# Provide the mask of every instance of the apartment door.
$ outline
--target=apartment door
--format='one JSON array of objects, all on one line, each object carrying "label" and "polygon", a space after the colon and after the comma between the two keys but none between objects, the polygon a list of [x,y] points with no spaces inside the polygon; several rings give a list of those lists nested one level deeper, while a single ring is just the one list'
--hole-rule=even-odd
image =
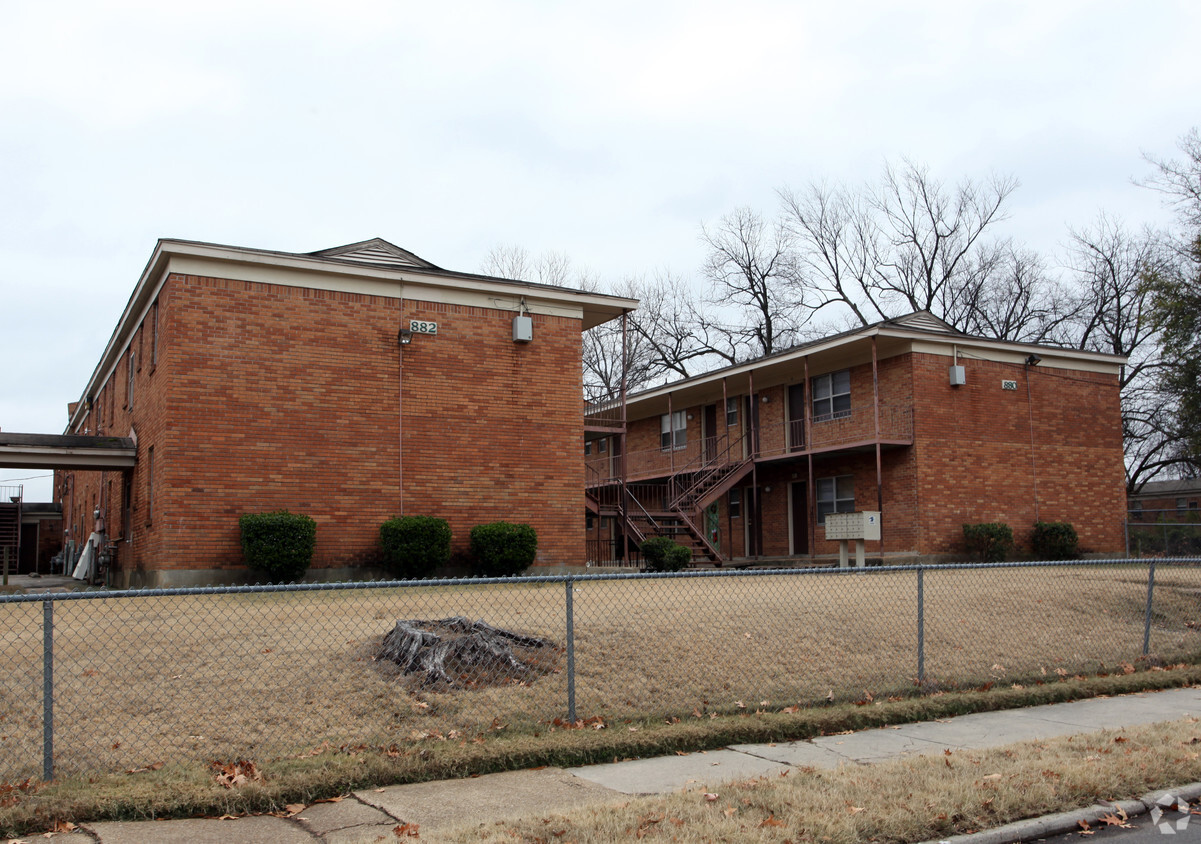
[{"label": "apartment door", "polygon": [[805,440],[804,422],[805,414],[805,407],[804,384],[789,385],[787,400],[788,422],[788,443],[790,451],[800,451],[804,448]]},{"label": "apartment door", "polygon": [[717,456],[717,404],[709,404],[704,407],[703,416],[704,458],[706,463],[712,462]]},{"label": "apartment door", "polygon": [[808,512],[806,482],[792,482],[789,487],[790,527],[790,554],[797,555],[809,553],[808,540]]},{"label": "apartment door", "polygon": [[759,452],[759,408],[754,396],[746,396],[745,401],[745,407],[744,456],[757,456]]}]

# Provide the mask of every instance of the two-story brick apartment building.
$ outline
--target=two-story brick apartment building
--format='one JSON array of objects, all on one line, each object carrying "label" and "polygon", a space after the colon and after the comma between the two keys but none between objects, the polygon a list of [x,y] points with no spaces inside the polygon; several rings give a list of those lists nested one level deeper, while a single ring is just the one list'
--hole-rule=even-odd
[{"label": "two-story brick apartment building", "polygon": [[339,576],[377,560],[378,526],[394,515],[434,515],[450,520],[455,550],[464,550],[472,525],[500,519],[531,523],[539,532],[539,564],[579,564],[585,533],[578,516],[583,500],[584,461],[579,449],[581,393],[580,332],[637,306],[634,300],[445,270],[379,239],[312,253],[296,254],[175,240],[159,241],[80,400],[72,404],[66,433],[117,436],[137,450],[134,468],[123,471],[59,471],[55,483],[68,533],[82,541],[92,531],[95,511],[102,511],[115,555],[114,584],[206,583],[243,576],[238,516],[283,508],[313,517],[318,523],[314,567]]},{"label": "two-story brick apartment building", "polygon": [[644,391],[610,407],[591,407],[586,415],[588,557],[597,562],[628,556],[623,548],[653,534],[675,535],[691,544],[699,558],[718,561],[762,557],[810,557],[837,552],[837,543],[823,539],[827,513],[880,510],[883,539],[868,544],[868,553],[896,559],[962,554],[963,523],[1007,522],[1020,545],[1027,542],[1035,521],[1066,521],[1075,525],[1083,549],[1099,552],[1122,551],[1125,496],[1118,380],[1122,357],[966,336],[923,311],[854,330],[753,361]]}]

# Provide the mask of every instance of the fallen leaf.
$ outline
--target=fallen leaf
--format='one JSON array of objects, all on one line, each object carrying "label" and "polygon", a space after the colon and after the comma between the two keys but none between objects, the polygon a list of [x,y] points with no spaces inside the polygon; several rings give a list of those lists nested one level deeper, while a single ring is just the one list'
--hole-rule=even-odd
[{"label": "fallen leaf", "polygon": [[736,807],[729,807],[722,811],[726,817],[731,817],[739,811]]},{"label": "fallen leaf", "polygon": [[419,824],[413,823],[404,823],[397,826],[393,829],[393,833],[397,838],[406,837],[419,838]]},{"label": "fallen leaf", "polygon": [[285,805],[285,808],[289,816],[295,816],[302,812],[306,808],[306,804],[293,803]]},{"label": "fallen leaf", "polygon": [[770,813],[768,817],[759,824],[759,827],[781,827],[785,826],[785,823],[775,818],[774,813]]}]

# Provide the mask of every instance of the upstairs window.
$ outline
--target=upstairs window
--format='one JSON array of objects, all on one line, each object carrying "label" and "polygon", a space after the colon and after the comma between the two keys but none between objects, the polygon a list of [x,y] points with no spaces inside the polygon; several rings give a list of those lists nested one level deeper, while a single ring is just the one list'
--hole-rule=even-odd
[{"label": "upstairs window", "polygon": [[730,519],[741,518],[742,512],[742,492],[740,488],[734,488],[729,491],[728,500],[728,511]]},{"label": "upstairs window", "polygon": [[126,407],[131,409],[133,407],[136,366],[136,354],[131,346],[129,351],[128,362],[128,377],[126,401]]},{"label": "upstairs window", "polygon": [[813,417],[816,422],[845,417],[851,415],[850,373],[849,369],[812,377]]},{"label": "upstairs window", "polygon": [[661,450],[666,451],[683,449],[686,444],[686,411],[677,411],[672,413],[661,415]]},{"label": "upstairs window", "polygon": [[737,397],[730,397],[726,399],[726,423],[729,428],[738,424],[738,406],[739,402]]},{"label": "upstairs window", "polygon": [[817,479],[816,486],[816,493],[817,523],[824,525],[827,513],[846,513],[855,511],[854,486],[853,474],[828,478]]}]

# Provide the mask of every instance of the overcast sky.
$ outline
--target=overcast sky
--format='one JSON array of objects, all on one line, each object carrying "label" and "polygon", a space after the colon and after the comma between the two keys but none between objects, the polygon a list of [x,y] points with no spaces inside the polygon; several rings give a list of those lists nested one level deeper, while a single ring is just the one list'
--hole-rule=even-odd
[{"label": "overcast sky", "polygon": [[[1201,2],[758,2],[722,3],[376,2],[95,2],[0,0],[0,322],[5,348],[0,423],[4,431],[60,433],[159,236],[303,253],[379,236],[449,269],[478,271],[489,248],[503,243],[563,252],[607,282],[663,268],[694,278],[703,258],[698,228],[743,204],[773,212],[775,189],[821,179],[854,183],[878,177],[884,161],[910,156],[947,182],[1010,173],[1020,181],[1005,232],[1045,252],[1054,252],[1070,224],[1085,225],[1103,208],[1133,224],[1167,222],[1156,196],[1130,182],[1148,172],[1141,154],[1172,155],[1178,138],[1199,122]],[[0,469],[0,483],[25,482],[28,499],[48,499],[51,487],[43,472]]]}]

